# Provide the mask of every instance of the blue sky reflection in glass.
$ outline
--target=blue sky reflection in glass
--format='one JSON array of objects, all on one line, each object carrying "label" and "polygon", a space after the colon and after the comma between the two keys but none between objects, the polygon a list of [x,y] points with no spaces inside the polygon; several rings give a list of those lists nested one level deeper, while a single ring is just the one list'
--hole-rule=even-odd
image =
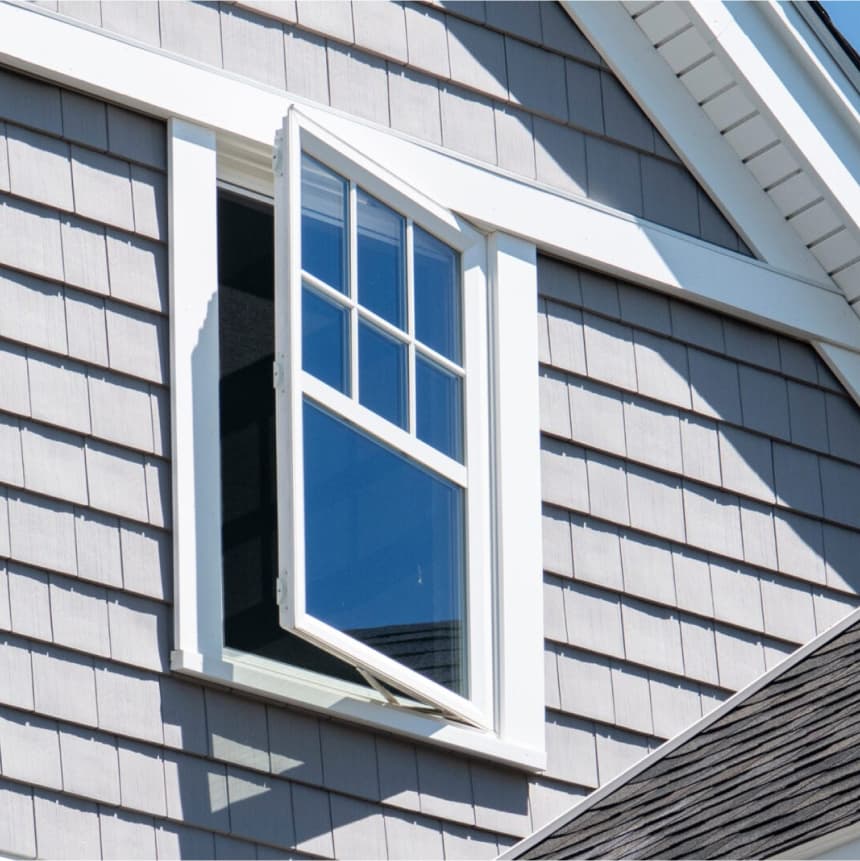
[{"label": "blue sky reflection in glass", "polygon": [[[439,461],[403,444],[402,432],[461,464],[464,459],[463,414],[462,320],[459,253],[331,169],[303,153],[301,191],[302,369],[350,399],[327,401],[324,392],[303,400],[305,563],[306,612],[461,695],[467,696],[464,527],[466,488],[439,473]],[[378,424],[370,435],[352,406],[357,402],[392,425],[390,440]]]},{"label": "blue sky reflection in glass", "polygon": [[324,297],[318,292],[306,286],[302,290],[302,363],[304,369],[324,382],[345,394],[349,394],[349,321],[347,309]]},{"label": "blue sky reflection in glass", "polygon": [[431,361],[419,355],[416,362],[417,432],[418,438],[452,458],[462,462],[462,388],[460,378]]},{"label": "blue sky reflection in glass", "polygon": [[359,189],[357,195],[358,240],[357,244],[358,300],[361,305],[401,329],[406,329],[405,233],[405,219],[385,205]]},{"label": "blue sky reflection in glass", "polygon": [[407,424],[408,412],[407,389],[407,349],[404,343],[384,333],[375,326],[362,320],[359,325],[359,399],[362,404],[398,426],[405,428]]},{"label": "blue sky reflection in glass", "polygon": [[301,185],[302,369],[451,458],[463,463],[463,405],[465,371],[462,365],[462,303],[459,253],[373,196],[303,152]]},{"label": "blue sky reflection in glass", "polygon": [[306,400],[303,410],[305,495],[306,601],[307,612],[459,694],[466,697],[465,632],[464,490],[418,465]]},{"label": "blue sky reflection in glass", "polygon": [[315,160],[303,153],[301,176],[301,204],[302,268],[341,293],[348,292],[347,237],[347,218],[348,186],[345,180]]},{"label": "blue sky reflection in glass", "polygon": [[459,255],[452,249],[416,225],[414,231],[414,289],[416,338],[423,343],[452,361],[459,364],[461,360],[461,333],[460,312],[461,304],[459,274]]}]

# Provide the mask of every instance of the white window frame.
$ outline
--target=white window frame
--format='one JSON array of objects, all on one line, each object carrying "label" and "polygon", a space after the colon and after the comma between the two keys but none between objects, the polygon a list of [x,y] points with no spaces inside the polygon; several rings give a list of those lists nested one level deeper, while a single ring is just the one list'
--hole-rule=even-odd
[{"label": "white window frame", "polygon": [[[278,483],[279,604],[281,625],[354,666],[372,683],[376,678],[457,719],[492,731],[494,718],[491,521],[489,387],[488,372],[486,237],[297,110],[289,110],[275,152],[276,363],[279,367],[276,406]],[[468,699],[458,695],[307,613],[305,601],[304,495],[302,415],[306,396],[384,444],[463,489],[465,497],[465,554]],[[357,277],[355,233],[357,187],[406,218],[406,285],[408,313],[413,311],[412,225],[423,227],[459,253],[462,304],[464,460],[463,464],[420,441],[415,433],[415,345],[410,341],[409,356],[410,430],[397,427],[360,404],[357,398]],[[301,157],[305,153],[348,180],[348,296],[336,295],[339,307],[350,306],[351,395],[342,394],[302,369],[302,287],[305,280],[327,295],[335,291],[301,269]],[[378,326],[389,328],[385,321],[373,319]],[[389,693],[389,702],[396,705],[400,701]]]},{"label": "white window frame", "polygon": [[[473,296],[487,295],[486,309],[470,316],[477,320],[486,315],[486,333],[464,339],[464,348],[485,354],[487,367],[474,375],[488,381],[490,409],[471,409],[478,430],[468,429],[473,437],[485,439],[486,475],[475,481],[474,503],[482,509],[490,539],[478,553],[480,577],[474,578],[485,619],[476,614],[470,647],[483,671],[472,701],[436,703],[457,720],[414,707],[393,706],[388,693],[231,648],[224,644],[221,546],[206,536],[220,535],[220,446],[209,430],[218,424],[218,331],[216,187],[272,198],[272,178],[238,146],[195,124],[174,118],[169,125],[171,320],[171,360],[173,371],[175,558],[175,648],[171,655],[172,669],[374,727],[531,770],[545,768],[541,516],[537,327],[522,322],[537,319],[536,247],[533,243],[494,231],[484,236],[415,188],[386,173],[386,184],[403,196],[385,200],[425,224],[428,211],[446,225],[444,237],[461,247],[468,279],[487,282],[471,286]],[[324,122],[302,119],[317,141],[350,151],[353,166],[364,158],[347,135],[333,136]],[[496,432],[480,427],[489,412]],[[380,166],[368,158],[365,167],[378,174]],[[402,668],[398,667],[395,682],[402,687]],[[480,366],[478,356],[463,359]]]}]

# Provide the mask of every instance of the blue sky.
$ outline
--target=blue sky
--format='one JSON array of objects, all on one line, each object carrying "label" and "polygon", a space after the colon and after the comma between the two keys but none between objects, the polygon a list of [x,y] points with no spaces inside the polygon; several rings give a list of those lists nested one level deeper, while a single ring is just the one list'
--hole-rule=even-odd
[{"label": "blue sky", "polygon": [[853,0],[824,0],[823,4],[833,22],[857,50],[860,51],[860,3]]}]

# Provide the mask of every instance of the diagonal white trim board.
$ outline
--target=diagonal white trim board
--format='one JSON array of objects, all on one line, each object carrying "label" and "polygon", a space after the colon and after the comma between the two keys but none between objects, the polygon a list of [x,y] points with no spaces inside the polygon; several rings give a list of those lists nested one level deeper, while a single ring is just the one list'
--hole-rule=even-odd
[{"label": "diagonal white trim board", "polygon": [[738,157],[691,95],[652,46],[621,3],[616,1],[595,3],[587,0],[562,0],[561,4],[605,59],[615,73],[703,186],[722,207],[725,214],[756,252],[772,265],[822,284],[830,284],[826,272],[805,247],[764,192],[760,189]]}]

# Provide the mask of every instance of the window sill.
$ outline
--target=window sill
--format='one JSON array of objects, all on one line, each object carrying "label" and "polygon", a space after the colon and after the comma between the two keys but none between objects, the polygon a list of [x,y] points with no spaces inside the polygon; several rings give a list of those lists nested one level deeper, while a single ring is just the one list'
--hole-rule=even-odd
[{"label": "window sill", "polygon": [[536,772],[546,768],[546,751],[514,744],[495,734],[433,716],[427,716],[385,703],[375,692],[366,692],[347,682],[321,678],[315,674],[271,660],[226,648],[220,655],[179,650],[171,652],[171,669],[177,673],[226,685],[234,689],[264,696],[281,703],[315,711],[326,717],[342,719],[362,724],[371,730],[394,733],[461,753]]}]

